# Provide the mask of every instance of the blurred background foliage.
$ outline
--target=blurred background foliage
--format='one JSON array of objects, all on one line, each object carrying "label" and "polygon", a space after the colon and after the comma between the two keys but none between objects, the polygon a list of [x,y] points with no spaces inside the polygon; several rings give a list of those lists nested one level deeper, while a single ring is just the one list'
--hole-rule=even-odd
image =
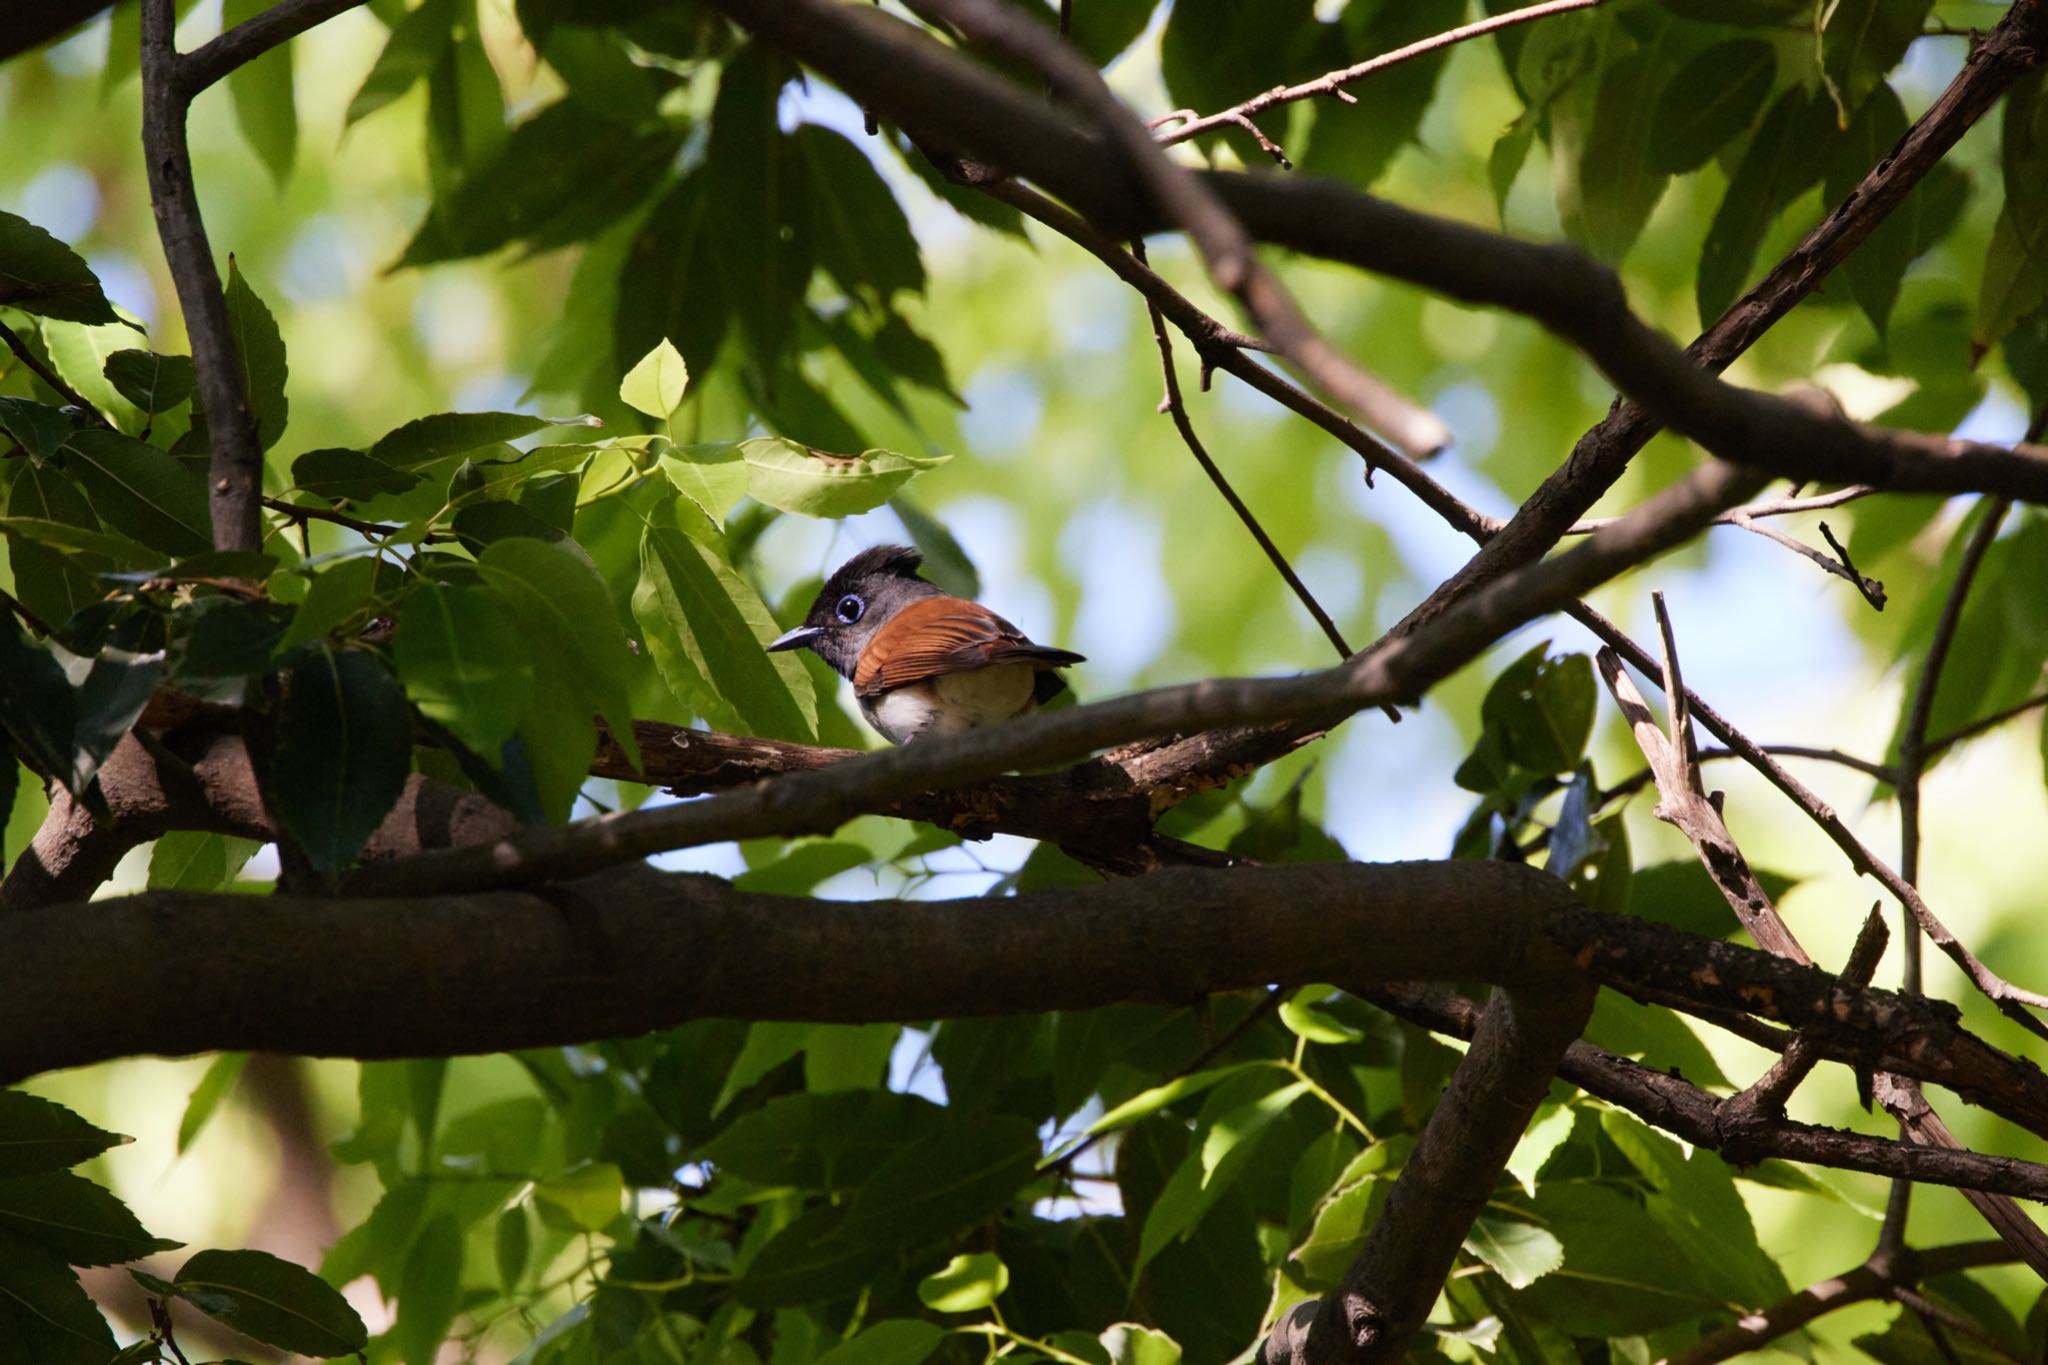
[{"label": "blurred background foliage", "polygon": [[[693,5],[577,7],[548,0],[380,0],[334,19],[196,103],[190,131],[208,232],[274,312],[290,361],[290,424],[269,457],[276,491],[305,451],[360,448],[427,412],[493,410],[601,416],[607,437],[667,429],[681,443],[785,433],[822,448],[952,455],[903,492],[961,546],[983,598],[1034,636],[1089,655],[1072,679],[1084,700],[1150,684],[1325,666],[1330,648],[1193,466],[1157,404],[1160,375],[1140,300],[1074,247],[939,179],[837,91],[750,47]],[[1404,204],[1534,238],[1570,237],[1620,264],[1633,306],[1680,339],[1762,273],[1940,91],[1999,4],[1842,5],[1906,30],[1866,46],[1816,44],[1811,4],[1618,0],[1373,77],[1355,107],[1322,100],[1274,111],[1267,128],[1304,171],[1340,176]],[[424,1065],[309,1064],[309,1131],[342,1145],[332,1213],[349,1237],[327,1266],[378,1328],[391,1318],[354,1269],[379,1276],[401,1316],[375,1358],[423,1360],[458,1311],[499,1360],[588,1288],[577,1262],[629,1186],[664,1187],[675,1157],[708,1139],[715,1100],[895,1084],[933,1092],[932,1051],[956,1106],[977,1082],[970,1029],[774,1032],[695,1025],[685,1046],[726,1077],[663,1073],[656,1043]],[[1689,682],[1753,736],[1882,756],[1950,574],[1966,500],[1877,499],[1824,514],[1892,597],[1885,612],[1764,540],[1727,528],[1591,600],[1627,627],[1646,624],[1649,577],[1670,597]],[[1998,116],[1977,125],[1880,239],[1732,367],[1754,387],[1822,382],[1855,417],[2009,441],[2041,399],[2039,308],[1995,318],[2006,178]],[[1432,472],[1480,510],[1505,516],[1608,408],[1613,393],[1591,366],[1532,324],[1318,262],[1282,261],[1286,277],[1339,345],[1444,417],[1457,439]],[[1393,725],[1373,714],[1180,817],[1176,832],[1273,856],[1435,857],[1488,842],[1459,765],[1484,736],[1495,677],[1545,639],[1557,655],[1590,648],[1568,621],[1525,629]],[[56,47],[0,65],[0,204],[74,246],[159,352],[187,349],[142,179],[133,0]],[[1354,645],[1375,638],[1465,558],[1470,545],[1346,450],[1225,377],[1189,402],[1210,449]],[[204,1060],[127,1062],[41,1079],[32,1088],[138,1139],[90,1165],[157,1233],[195,1245],[241,1245],[271,1209],[278,1146],[255,1091]],[[1137,110],[1213,109],[1459,22],[1464,3],[1076,3],[1079,36]],[[1930,779],[1925,889],[1956,932],[2008,977],[2038,975],[2028,924],[2042,878],[2042,768],[2031,717],[1959,749]],[[1016,839],[964,846],[865,819],[823,843],[712,848],[665,860],[792,892],[970,894],[1076,874]],[[2013,517],[1966,620],[1936,734],[2029,693],[2048,650],[2038,519]],[[1788,918],[1821,962],[1840,961],[1871,898],[1827,843],[1746,772],[1713,769],[1750,858],[1782,878]],[[1853,1264],[1874,1236],[1882,1182],[1836,1174],[1737,1186],[1780,1282],[1796,1286]],[[894,509],[823,521],[744,502],[726,526],[733,556],[785,623],[847,553],[909,533]],[[511,1233],[497,1182],[378,1243],[376,1223],[445,1120],[434,1154],[452,1167],[554,1169]],[[1403,1109],[1449,1052],[1362,1011],[1311,1048],[1363,1032],[1385,1053],[1332,1065],[1372,1123]],[[1593,1036],[1619,1049],[1746,1082],[1762,1054],[1609,999]],[[1068,1130],[1199,1052],[1190,1019],[1105,1024],[1160,1030],[1090,1108],[1011,1106]],[[1636,900],[1667,903],[1687,849],[1636,801],[1607,832],[1636,869]],[[620,401],[620,378],[666,335],[690,364],[690,395],[666,427]],[[1895,846],[1896,811],[1866,778],[1826,768],[1811,778],[1876,848]],[[1639,766],[1606,707],[1589,733],[1541,773],[1569,777],[1585,747],[1602,782]],[[1699,458],[1660,437],[1596,511],[1621,511]],[[638,521],[576,523],[616,593],[629,594]],[[1937,1190],[1913,1204],[1916,1243],[1982,1235],[1961,1198]],[[694,712],[643,658],[628,672],[634,715],[688,724]],[[1822,1072],[1798,1094],[1795,1116],[1845,1124],[1860,1117],[1849,1078]],[[2002,1046],[2020,1038],[1936,959],[1927,984]],[[1195,1303],[1155,1314],[1201,1360],[1246,1324],[1207,1322]],[[842,1303],[791,1333],[775,1360],[808,1361],[848,1325]],[[402,1285],[408,1259],[469,1267],[460,1301]],[[1154,265],[1227,318],[1182,242],[1160,240]],[[1974,1283],[2018,1319],[2039,1290],[2022,1271],[1985,1270]],[[361,499],[351,510],[391,522],[431,513],[439,488]],[[871,744],[829,676],[807,662],[827,701],[824,740]],[[1823,1359],[1897,1310],[1867,1305],[1822,1324]],[[1235,132],[1202,145],[1216,163],[1285,175]],[[1263,1148],[1257,1179],[1284,1187],[1314,1138]],[[638,1089],[648,1075],[695,1095],[698,1114],[656,1112]],[[2011,1151],[2011,1133],[1960,1109],[1949,1115],[1966,1143]],[[1554,819],[1559,797],[1523,774],[1514,821]],[[1572,1150],[1595,1164],[1617,1140],[1584,1108]],[[42,815],[28,780],[5,831],[12,857]],[[1808,160],[1768,174],[1745,151],[1774,135]],[[208,0],[179,29],[188,51],[223,22]],[[1258,1237],[1216,1234],[1207,1245],[1260,1266]],[[1632,1340],[1646,1327],[1622,1310],[1586,1334]],[[743,1211],[714,1206],[689,1233],[715,1240]],[[579,812],[642,799],[593,781]],[[314,523],[315,554],[354,543],[342,529]],[[1333,1177],[1359,1145],[1317,1145]],[[1526,1302],[1538,1334],[1557,1331],[1534,1289]],[[1508,1310],[1451,1299],[1450,1321]],[[987,1042],[1046,1049],[1054,1033]]]}]

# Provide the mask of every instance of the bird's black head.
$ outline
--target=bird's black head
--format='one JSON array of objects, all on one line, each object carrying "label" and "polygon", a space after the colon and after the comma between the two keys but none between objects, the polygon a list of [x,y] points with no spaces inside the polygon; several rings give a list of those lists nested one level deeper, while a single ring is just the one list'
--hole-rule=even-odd
[{"label": "bird's black head", "polygon": [[825,582],[802,624],[766,646],[771,651],[808,647],[844,676],[852,678],[862,651],[877,630],[906,605],[921,598],[943,595],[941,590],[917,574],[924,556],[908,546],[884,545],[864,550],[841,565]]}]

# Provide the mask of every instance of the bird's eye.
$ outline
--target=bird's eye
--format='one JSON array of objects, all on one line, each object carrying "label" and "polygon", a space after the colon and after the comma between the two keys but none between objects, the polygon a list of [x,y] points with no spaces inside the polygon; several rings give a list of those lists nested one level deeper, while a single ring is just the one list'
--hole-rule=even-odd
[{"label": "bird's eye", "polygon": [[848,594],[840,598],[835,608],[835,614],[840,623],[851,624],[858,622],[864,614],[866,604],[859,594]]}]

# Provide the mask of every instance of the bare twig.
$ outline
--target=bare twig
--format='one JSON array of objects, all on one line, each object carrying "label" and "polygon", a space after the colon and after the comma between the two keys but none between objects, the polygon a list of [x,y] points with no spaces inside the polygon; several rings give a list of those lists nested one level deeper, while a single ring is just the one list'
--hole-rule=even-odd
[{"label": "bare twig", "polygon": [[1931,759],[1956,744],[1966,741],[2021,715],[2048,705],[2048,693],[2041,693],[1971,723],[1927,744],[1925,750],[1927,757]]},{"label": "bare twig", "polygon": [[1887,600],[1885,587],[1880,581],[1863,575],[1855,569],[1845,549],[1835,539],[1824,522],[1820,524],[1820,530],[1836,554],[1832,557],[1790,536],[1759,523],[1743,509],[1736,509],[1725,518],[1729,523],[1771,540],[1810,560],[1829,573],[1851,583],[1874,609],[1882,611]]},{"label": "bare twig", "polygon": [[1279,352],[1339,397],[1392,442],[1414,456],[1434,453],[1449,443],[1450,435],[1442,420],[1363,371],[1317,333],[1275,275],[1259,261],[1250,235],[1215,191],[1191,171],[1166,157],[1146,126],[1115,97],[1092,64],[1023,13],[992,0],[909,0],[911,9],[923,16],[943,21],[1005,55],[1031,64],[1104,132],[1164,215],[1190,235],[1218,287],[1239,298]]},{"label": "bare twig", "polygon": [[1602,0],[1546,0],[1540,3],[1448,30],[1298,85],[1276,87],[1219,113],[1201,117],[1182,109],[1153,122],[1182,120],[1182,125],[1158,137],[1162,145],[1178,143],[1227,124],[1242,127],[1253,133],[1264,149],[1285,167],[1291,164],[1251,123],[1252,117],[1272,107],[1322,95],[1330,95],[1345,103],[1358,103],[1344,86],[1381,70],[1508,27],[1557,14],[1597,6]]},{"label": "bare twig", "polygon": [[[1158,306],[1148,300],[1148,313],[1161,359],[1165,397],[1161,407],[1171,418],[1181,438],[1214,487],[1245,526],[1268,559],[1335,648],[1340,658],[1348,658],[1353,652],[1341,632],[1207,452],[1193,428],[1180,387],[1169,334]],[[1133,252],[1140,264],[1146,263],[1142,244],[1134,243]]]}]

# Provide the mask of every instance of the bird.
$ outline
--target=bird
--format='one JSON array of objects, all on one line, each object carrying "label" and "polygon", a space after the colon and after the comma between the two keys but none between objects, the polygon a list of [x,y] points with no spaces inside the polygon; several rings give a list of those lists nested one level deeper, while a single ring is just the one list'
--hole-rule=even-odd
[{"label": "bird", "polygon": [[919,575],[924,555],[909,546],[879,545],[855,554],[830,575],[801,623],[765,646],[769,652],[808,648],[852,683],[861,709],[869,724],[892,743],[902,744],[919,737],[952,735],[1028,713],[1066,688],[1058,670],[1085,661],[1079,653],[1034,643],[1006,619],[976,602],[952,596]]}]

